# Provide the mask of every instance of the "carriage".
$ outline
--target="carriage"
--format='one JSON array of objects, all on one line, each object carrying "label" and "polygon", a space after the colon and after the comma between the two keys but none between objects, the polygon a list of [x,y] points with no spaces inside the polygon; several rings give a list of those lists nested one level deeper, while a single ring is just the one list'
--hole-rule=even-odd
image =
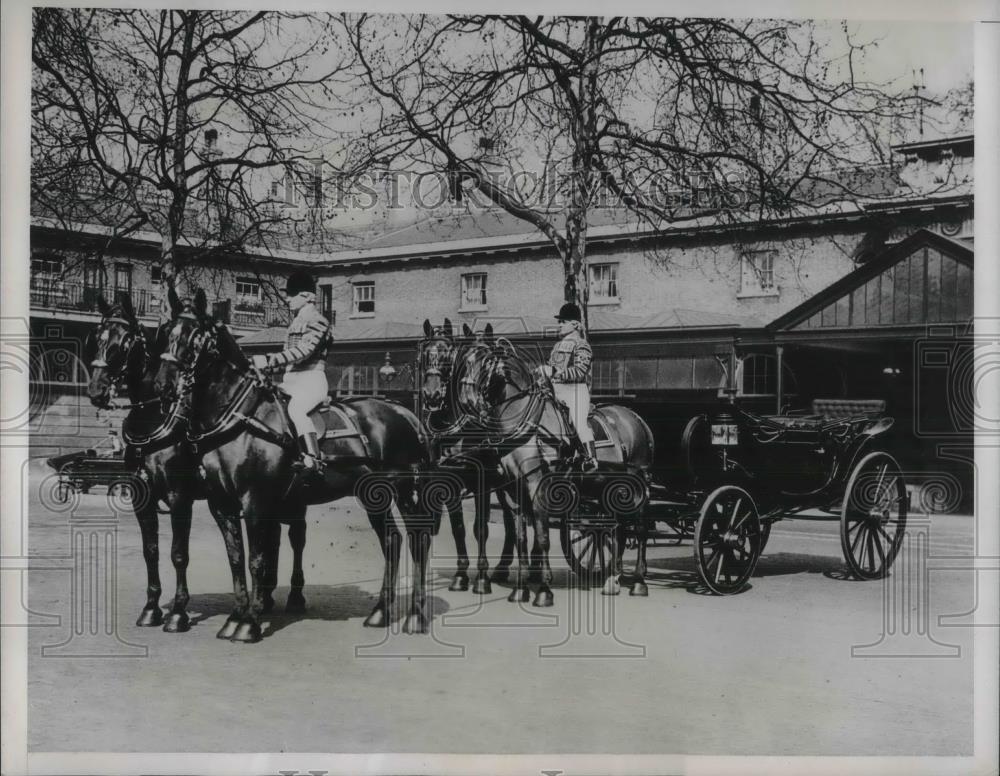
[{"label": "carriage", "polygon": [[[910,499],[900,467],[881,441],[893,424],[878,402],[817,400],[808,414],[759,415],[736,405],[732,390],[725,389],[726,399],[711,411],[694,416],[687,422],[681,443],[684,490],[669,483],[650,482],[651,500],[642,517],[647,536],[673,545],[692,539],[696,566],[703,585],[713,593],[723,595],[741,591],[753,573],[776,521],[809,512],[814,519],[839,520],[842,552],[851,574],[860,580],[885,577],[901,547]],[[605,522],[585,516],[565,523],[560,530],[565,555],[573,571],[594,581],[610,573],[611,541]],[[634,522],[628,529],[634,541],[637,531]]]},{"label": "carriage", "polygon": [[45,463],[59,475],[54,490],[54,497],[57,503],[67,503],[74,492],[88,494],[93,487],[106,487],[107,494],[120,503],[132,502],[137,494],[137,490],[144,487],[144,482],[139,475],[138,464],[126,460],[124,451],[114,431],[110,431],[107,437],[95,447],[48,458]]}]

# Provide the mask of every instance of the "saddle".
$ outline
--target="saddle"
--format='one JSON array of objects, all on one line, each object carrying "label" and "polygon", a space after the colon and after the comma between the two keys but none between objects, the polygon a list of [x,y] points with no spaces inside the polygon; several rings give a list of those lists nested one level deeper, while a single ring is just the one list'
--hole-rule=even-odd
[{"label": "saddle", "polygon": [[[624,463],[624,454],[606,417],[600,413],[600,408],[594,408],[588,416],[588,423],[594,439],[599,469],[615,468]],[[568,427],[573,433],[573,439],[564,440],[560,454],[560,463],[572,463],[576,460],[575,453],[580,446],[574,425],[569,415],[568,407],[556,401]]]},{"label": "saddle", "polygon": [[[324,463],[346,463],[355,464],[367,462],[372,458],[368,438],[361,429],[357,412],[348,401],[333,402],[327,395],[321,403],[307,414],[315,427]],[[279,388],[277,394],[281,406],[293,435],[296,439],[299,434],[286,410],[290,396]]]}]

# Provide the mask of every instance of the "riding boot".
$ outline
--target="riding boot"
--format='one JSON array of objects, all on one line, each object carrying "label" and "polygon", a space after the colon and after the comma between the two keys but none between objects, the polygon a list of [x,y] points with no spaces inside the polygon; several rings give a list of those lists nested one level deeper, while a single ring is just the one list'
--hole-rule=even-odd
[{"label": "riding boot", "polygon": [[300,446],[303,452],[302,461],[304,467],[312,474],[321,476],[323,463],[316,432],[309,432],[299,437]]},{"label": "riding boot", "polygon": [[594,441],[587,441],[584,446],[584,455],[582,463],[583,469],[586,471],[591,471],[597,469],[598,465],[596,449],[596,445]]}]

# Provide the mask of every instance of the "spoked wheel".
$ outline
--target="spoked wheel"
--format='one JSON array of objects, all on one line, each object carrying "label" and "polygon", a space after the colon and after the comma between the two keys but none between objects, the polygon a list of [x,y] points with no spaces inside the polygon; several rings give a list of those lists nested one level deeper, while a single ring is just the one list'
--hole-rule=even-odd
[{"label": "spoked wheel", "polygon": [[900,549],[905,531],[908,497],[903,476],[898,464],[892,456],[884,452],[871,452],[854,467],[846,487],[841,512],[841,541],[845,559],[852,574],[859,579],[879,579],[886,575]]},{"label": "spoked wheel", "polygon": [[601,585],[611,573],[614,561],[613,552],[613,539],[614,523],[606,521],[563,520],[560,529],[560,541],[566,561],[574,573],[581,579],[592,585]]},{"label": "spoked wheel", "polygon": [[713,491],[706,499],[701,509],[694,536],[695,558],[701,579],[710,590],[720,596],[735,593],[743,589],[754,571],[762,550],[762,530],[757,508],[749,494],[741,488],[734,486],[722,486]]}]

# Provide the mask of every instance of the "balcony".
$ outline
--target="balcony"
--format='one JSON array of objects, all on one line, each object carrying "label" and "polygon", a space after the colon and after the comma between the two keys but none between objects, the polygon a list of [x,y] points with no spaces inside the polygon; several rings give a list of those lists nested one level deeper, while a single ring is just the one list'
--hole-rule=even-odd
[{"label": "balcony", "polygon": [[[69,312],[99,314],[97,299],[102,294],[110,301],[126,291],[120,290],[104,289],[38,276],[31,278],[29,286],[30,305],[33,310],[47,310]],[[132,290],[130,295],[136,314],[142,316],[154,313],[153,296],[148,290]]]}]

